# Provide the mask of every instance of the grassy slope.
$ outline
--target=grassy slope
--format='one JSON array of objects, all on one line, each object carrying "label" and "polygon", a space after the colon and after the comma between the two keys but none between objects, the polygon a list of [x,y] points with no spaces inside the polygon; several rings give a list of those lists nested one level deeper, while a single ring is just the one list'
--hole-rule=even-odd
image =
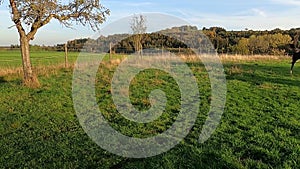
[{"label": "grassy slope", "polygon": [[[131,159],[127,160],[103,150],[90,140],[80,126],[72,106],[71,90],[72,70],[68,69],[61,69],[57,72],[40,78],[42,86],[40,89],[30,89],[20,86],[20,78],[0,77],[0,122],[0,166],[13,168],[20,167],[45,167],[49,168],[56,167],[81,168],[85,167],[102,168],[108,168],[120,162],[123,168],[272,168],[300,168],[300,113],[299,109],[300,101],[300,68],[296,66],[294,77],[289,75],[289,65],[286,61],[277,61],[225,62],[224,65],[226,70],[228,91],[226,109],[218,129],[208,141],[203,144],[196,143],[209,106],[209,81],[202,65],[194,63],[190,65],[198,80],[201,95],[200,114],[195,126],[186,139],[170,151],[158,156],[146,159]],[[100,109],[113,126],[125,134],[137,137],[150,136],[165,130],[172,122],[172,117],[176,115],[178,104],[176,100],[176,92],[172,91],[176,87],[168,75],[153,71],[147,71],[139,75],[131,86],[131,98],[136,107],[142,109],[149,105],[146,97],[148,92],[156,86],[162,87],[168,93],[173,93],[167,96],[169,100],[166,114],[156,122],[143,126],[133,123],[127,127],[128,122],[119,115],[114,108],[109,92],[109,79],[112,75],[110,68],[105,66],[100,70],[107,76],[98,80],[97,91]],[[153,76],[163,79],[159,82],[150,80]],[[147,84],[143,89],[139,86]]]}]

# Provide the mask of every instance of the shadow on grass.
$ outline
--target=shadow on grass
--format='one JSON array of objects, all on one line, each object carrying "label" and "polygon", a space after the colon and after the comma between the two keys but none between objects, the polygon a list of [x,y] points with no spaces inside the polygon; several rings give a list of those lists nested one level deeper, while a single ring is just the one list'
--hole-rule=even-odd
[{"label": "shadow on grass", "polygon": [[[137,167],[147,169],[158,168],[158,166],[161,168],[187,168],[191,169],[206,168],[238,168],[237,165],[232,162],[226,160],[222,157],[221,153],[214,152],[210,150],[206,150],[198,149],[199,151],[198,153],[194,152],[191,147],[185,146],[177,146],[184,150],[184,152],[180,151],[176,147],[168,152],[162,154],[157,156],[146,158],[137,159],[129,158],[125,158],[121,161],[115,165],[113,165],[108,169],[131,169]],[[198,148],[194,148],[195,150]]]},{"label": "shadow on grass", "polygon": [[233,66],[239,67],[236,69],[241,69],[236,72],[230,72],[231,67],[234,65],[226,64],[225,66],[224,64],[226,75],[227,80],[237,80],[245,82],[248,82],[254,85],[260,85],[264,83],[270,83],[280,85],[285,85],[298,87],[300,83],[299,78],[300,72],[297,70],[292,76],[289,72],[289,65],[285,66],[270,65],[248,64],[241,64],[235,65]]},{"label": "shadow on grass", "polygon": [[0,76],[0,84],[4,84],[2,85],[7,84],[11,84],[20,85],[20,87],[23,83],[23,80],[21,78],[15,77],[4,76]]},{"label": "shadow on grass", "polygon": [[[300,67],[296,67],[295,66],[293,75],[290,74],[290,64],[286,63],[268,63],[266,64],[258,63],[252,62],[254,63],[227,63],[223,64],[223,65],[227,80],[237,80],[249,83],[253,85],[260,85],[264,83],[269,83],[277,85],[284,85],[293,86],[297,87],[300,86]],[[204,71],[206,69],[205,68],[203,64],[199,62],[197,63],[186,63],[191,67],[202,67]]]},{"label": "shadow on grass", "polygon": [[7,79],[6,81],[4,77],[0,77],[0,83],[6,83],[7,81]]}]

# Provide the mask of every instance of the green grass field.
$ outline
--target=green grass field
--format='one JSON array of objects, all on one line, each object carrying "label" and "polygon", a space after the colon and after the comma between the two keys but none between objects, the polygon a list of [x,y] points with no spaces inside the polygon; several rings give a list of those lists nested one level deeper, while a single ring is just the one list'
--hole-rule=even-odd
[{"label": "green grass field", "polygon": [[[154,157],[143,159],[129,159],[112,154],[102,149],[88,137],[79,124],[72,102],[72,68],[61,68],[39,76],[41,87],[37,89],[32,89],[22,86],[20,75],[6,75],[0,76],[0,166],[4,168],[122,168],[126,169],[139,168],[196,168],[300,168],[300,66],[296,64],[293,77],[289,73],[290,60],[286,59],[260,59],[236,61],[228,60],[223,61],[227,80],[227,101],[225,111],[216,132],[203,144],[197,142],[200,133],[208,112],[210,100],[210,85],[207,72],[202,64],[197,62],[188,63],[198,81],[199,91],[201,95],[200,110],[196,123],[187,137],[178,145],[169,151]],[[157,70],[146,70],[135,77],[130,86],[130,97],[134,106],[143,110],[149,108],[149,101],[147,97],[152,89],[159,88],[165,91],[168,99],[165,113],[158,120],[144,125],[128,121],[117,112],[110,93],[110,82],[116,67],[104,64],[100,67],[99,72],[101,76],[97,79],[96,92],[99,108],[105,117],[115,129],[128,136],[141,137],[150,137],[166,130],[171,125],[178,112],[180,92],[177,85],[168,74]],[[48,52],[32,53],[33,65],[49,65],[59,63],[63,64],[64,58],[64,53]],[[21,63],[17,52],[4,52],[0,51],[0,69],[19,67]],[[74,53],[70,60],[74,62],[78,54]]]},{"label": "green grass field", "polygon": [[[31,54],[31,60],[33,65],[38,66],[44,66],[51,65],[60,64],[64,63],[64,52],[46,51],[32,51]],[[20,51],[18,50],[4,50],[0,51],[0,68],[12,68],[21,67],[22,65]],[[68,59],[70,63],[74,63],[79,53],[75,52],[69,52],[68,55]]]}]

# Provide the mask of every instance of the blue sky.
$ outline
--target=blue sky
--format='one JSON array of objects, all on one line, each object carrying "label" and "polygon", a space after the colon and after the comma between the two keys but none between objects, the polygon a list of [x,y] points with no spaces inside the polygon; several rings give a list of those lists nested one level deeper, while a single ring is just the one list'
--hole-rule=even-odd
[{"label": "blue sky", "polygon": [[[300,0],[253,0],[249,1],[239,0],[208,0],[204,1],[200,0],[164,0],[142,0],[138,1],[128,0],[102,0],[102,4],[111,10],[111,14],[107,19],[107,21],[100,27],[104,27],[107,25],[124,17],[131,16],[129,15],[150,12],[159,12],[175,16],[185,20],[193,25],[197,25],[200,30],[203,27],[219,26],[229,30],[243,30],[246,28],[256,30],[269,30],[277,28],[286,29],[300,27]],[[54,19],[51,23],[40,29],[37,34],[35,40],[30,43],[35,44],[54,45],[72,39],[86,37],[91,37],[96,34],[90,28],[77,25],[72,29],[65,28],[56,21]],[[14,24],[10,20],[10,16],[7,3],[8,0],[4,0],[4,4],[0,5],[0,46],[7,46],[18,43],[18,35],[15,28],[7,29]]]}]

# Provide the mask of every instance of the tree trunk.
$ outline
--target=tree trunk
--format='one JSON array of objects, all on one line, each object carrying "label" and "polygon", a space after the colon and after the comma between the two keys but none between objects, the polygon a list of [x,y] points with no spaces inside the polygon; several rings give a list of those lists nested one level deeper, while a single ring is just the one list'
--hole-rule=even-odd
[{"label": "tree trunk", "polygon": [[40,86],[39,82],[35,74],[33,73],[32,68],[31,62],[30,59],[29,38],[28,40],[26,36],[21,36],[20,39],[20,44],[22,60],[23,68],[24,77],[23,82],[26,86],[35,88]]}]

